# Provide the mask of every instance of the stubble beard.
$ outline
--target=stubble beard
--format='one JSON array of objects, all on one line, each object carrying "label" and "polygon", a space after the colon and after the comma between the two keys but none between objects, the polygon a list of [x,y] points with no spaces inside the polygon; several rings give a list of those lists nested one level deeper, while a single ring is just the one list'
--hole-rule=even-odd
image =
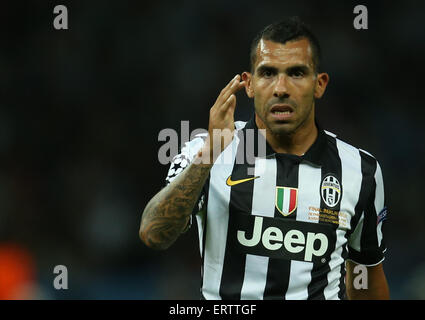
[{"label": "stubble beard", "polygon": [[[313,115],[314,118],[314,97],[308,109],[307,114],[303,118],[301,122],[297,123],[286,122],[276,123],[271,125],[266,119],[268,114],[266,113],[261,114],[257,113],[258,116],[261,120],[266,128],[266,131],[280,140],[281,139],[287,139],[293,137],[299,130],[305,126],[307,122]],[[296,112],[298,108],[294,108],[294,112]]]}]

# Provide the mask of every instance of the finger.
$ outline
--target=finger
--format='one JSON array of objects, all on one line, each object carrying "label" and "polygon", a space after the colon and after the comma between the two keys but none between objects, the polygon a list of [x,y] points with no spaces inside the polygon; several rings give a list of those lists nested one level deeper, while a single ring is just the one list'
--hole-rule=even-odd
[{"label": "finger", "polygon": [[245,87],[246,82],[244,81],[237,81],[227,90],[231,92],[230,94],[233,94],[237,92],[243,88]]},{"label": "finger", "polygon": [[221,91],[219,97],[223,95],[232,85],[233,84],[236,82],[239,77],[238,73],[237,75],[235,75]]},{"label": "finger", "polygon": [[233,82],[230,87],[225,90],[222,95],[218,101],[218,103],[225,103],[229,97],[230,96],[238,91],[244,87],[245,87],[245,81],[239,81],[238,77],[237,79],[236,77],[236,81]]},{"label": "finger", "polygon": [[238,91],[242,89],[243,88],[245,88],[247,82],[245,81],[241,81],[240,83],[239,81],[238,87],[236,91]]},{"label": "finger", "polygon": [[236,96],[233,94],[231,94],[225,102],[221,105],[220,110],[223,113],[227,112],[229,109],[230,108],[234,109],[236,105]]},{"label": "finger", "polygon": [[216,98],[216,103],[220,104],[225,102],[227,99],[229,95],[228,93],[231,87],[235,85],[238,81],[239,83],[240,76],[238,73],[221,91],[217,99]]},{"label": "finger", "polygon": [[229,100],[229,105],[227,109],[227,115],[233,118],[234,120],[234,114],[236,106],[237,100],[235,95],[232,95],[230,101]]}]

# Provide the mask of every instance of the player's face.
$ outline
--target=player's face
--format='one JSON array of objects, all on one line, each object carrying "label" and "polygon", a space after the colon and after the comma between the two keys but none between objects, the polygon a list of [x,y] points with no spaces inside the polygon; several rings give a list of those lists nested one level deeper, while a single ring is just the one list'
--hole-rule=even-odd
[{"label": "player's face", "polygon": [[247,82],[246,90],[249,97],[254,98],[255,109],[257,117],[257,124],[260,129],[267,129],[277,135],[291,135],[305,128],[314,127],[314,99],[319,98],[323,95],[328,79],[328,74],[315,74],[311,48],[308,39],[292,41],[283,44],[261,39],[257,47],[256,60],[252,74],[245,72],[243,76]]}]

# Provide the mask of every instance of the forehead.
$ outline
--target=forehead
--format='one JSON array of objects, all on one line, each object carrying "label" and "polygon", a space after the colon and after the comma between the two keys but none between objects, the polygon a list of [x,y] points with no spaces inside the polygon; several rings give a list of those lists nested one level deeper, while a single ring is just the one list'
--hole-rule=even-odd
[{"label": "forehead", "polygon": [[278,64],[282,66],[289,66],[295,64],[304,64],[313,68],[312,50],[309,41],[306,39],[302,39],[293,41],[289,41],[284,44],[268,40],[261,39],[257,45],[256,56],[255,69],[260,66],[267,64]]}]

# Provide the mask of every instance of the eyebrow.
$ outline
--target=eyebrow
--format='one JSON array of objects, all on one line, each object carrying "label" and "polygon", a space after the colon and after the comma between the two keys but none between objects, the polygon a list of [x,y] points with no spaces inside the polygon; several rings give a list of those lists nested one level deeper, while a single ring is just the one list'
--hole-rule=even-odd
[{"label": "eyebrow", "polygon": [[[303,73],[307,73],[311,68],[307,65],[299,63],[291,66],[286,69],[286,71],[292,71],[299,70],[305,72]],[[263,65],[262,65],[257,68],[257,72],[260,73],[266,71],[266,70],[269,71],[277,72],[279,70],[276,67],[265,64]]]},{"label": "eyebrow", "polygon": [[261,72],[268,71],[276,72],[279,70],[275,67],[266,65],[262,65],[260,66],[255,70],[259,73],[263,73]]},{"label": "eyebrow", "polygon": [[311,69],[308,65],[302,64],[298,64],[291,66],[286,70],[291,71],[299,70],[305,73],[306,73]]}]

